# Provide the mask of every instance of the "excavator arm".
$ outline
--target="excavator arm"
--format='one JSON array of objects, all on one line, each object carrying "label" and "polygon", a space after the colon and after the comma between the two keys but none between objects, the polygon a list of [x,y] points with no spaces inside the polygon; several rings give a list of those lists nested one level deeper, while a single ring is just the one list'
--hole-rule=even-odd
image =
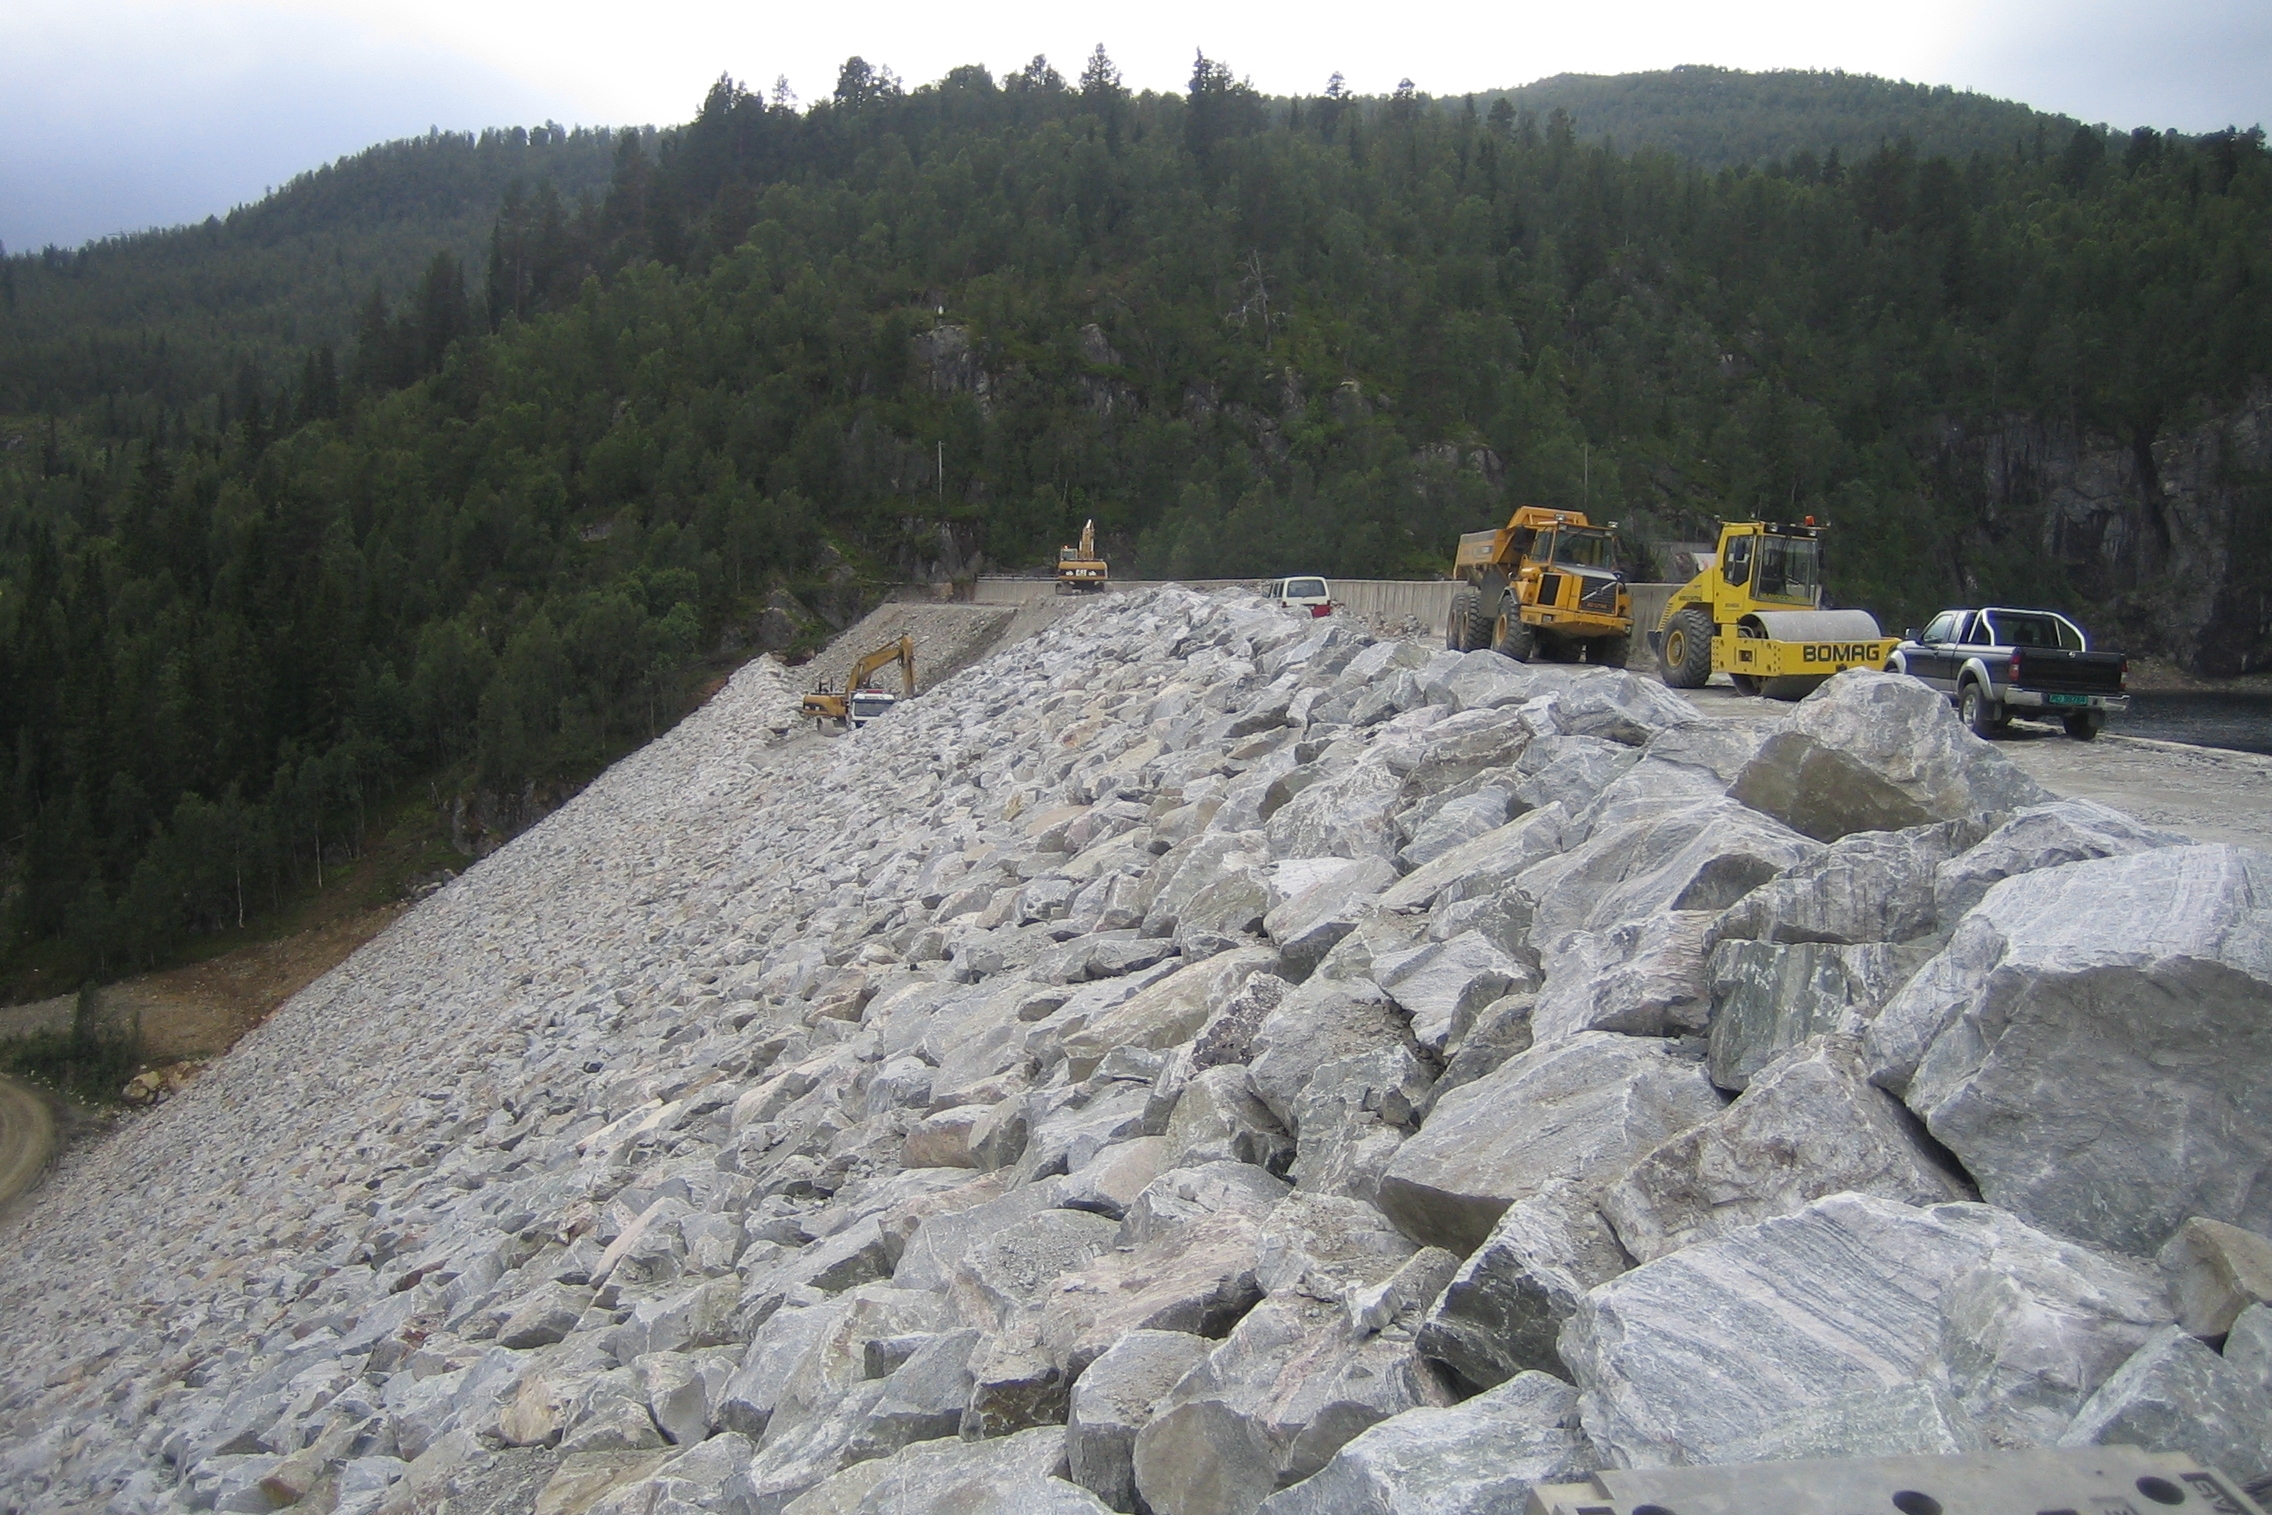
[{"label": "excavator arm", "polygon": [[861,688],[871,675],[896,661],[900,666],[903,697],[912,697],[916,692],[914,646],[911,637],[903,634],[898,640],[865,656],[854,665],[846,681],[847,693]]}]

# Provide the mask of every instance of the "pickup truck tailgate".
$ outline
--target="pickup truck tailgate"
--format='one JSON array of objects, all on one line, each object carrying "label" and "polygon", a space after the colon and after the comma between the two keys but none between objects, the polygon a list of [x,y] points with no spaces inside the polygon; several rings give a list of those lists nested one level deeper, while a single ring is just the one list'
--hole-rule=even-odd
[{"label": "pickup truck tailgate", "polygon": [[2046,692],[2113,695],[2123,692],[2124,655],[2114,652],[2080,652],[2061,649],[2019,648],[2014,655],[2018,668],[2011,682],[2015,687]]}]

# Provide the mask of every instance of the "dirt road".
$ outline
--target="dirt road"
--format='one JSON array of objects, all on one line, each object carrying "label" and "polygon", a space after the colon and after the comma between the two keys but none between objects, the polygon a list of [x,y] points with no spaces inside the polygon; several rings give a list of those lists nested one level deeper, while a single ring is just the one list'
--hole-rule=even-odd
[{"label": "dirt road", "polygon": [[53,1147],[54,1127],[45,1103],[36,1092],[5,1076],[0,1076],[0,1204],[4,1204],[32,1180],[44,1165]]}]

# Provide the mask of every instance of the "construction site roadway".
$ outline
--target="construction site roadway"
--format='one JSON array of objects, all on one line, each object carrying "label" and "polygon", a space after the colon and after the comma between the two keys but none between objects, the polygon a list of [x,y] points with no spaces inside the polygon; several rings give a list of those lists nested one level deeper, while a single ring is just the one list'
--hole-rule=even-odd
[{"label": "construction site roadway", "polygon": [[43,1167],[54,1145],[54,1125],[45,1102],[35,1090],[0,1074],[0,1205],[25,1188]]}]

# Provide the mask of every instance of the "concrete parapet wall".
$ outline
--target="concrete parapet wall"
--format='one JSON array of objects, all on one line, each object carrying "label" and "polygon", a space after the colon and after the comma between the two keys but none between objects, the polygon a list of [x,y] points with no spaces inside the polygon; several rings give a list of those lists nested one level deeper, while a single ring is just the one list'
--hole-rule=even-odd
[{"label": "concrete parapet wall", "polygon": [[[1334,600],[1352,613],[1376,620],[1396,620],[1409,615],[1431,629],[1443,625],[1457,580],[1370,580],[1330,579]],[[973,599],[980,604],[1026,604],[1057,597],[1053,579],[981,578],[975,582]],[[1630,585],[1637,635],[1653,628],[1677,584],[1635,583]],[[1192,589],[1207,590],[1256,587],[1262,580],[1176,580]],[[1109,588],[1120,593],[1155,586],[1158,581],[1115,581]]]}]

